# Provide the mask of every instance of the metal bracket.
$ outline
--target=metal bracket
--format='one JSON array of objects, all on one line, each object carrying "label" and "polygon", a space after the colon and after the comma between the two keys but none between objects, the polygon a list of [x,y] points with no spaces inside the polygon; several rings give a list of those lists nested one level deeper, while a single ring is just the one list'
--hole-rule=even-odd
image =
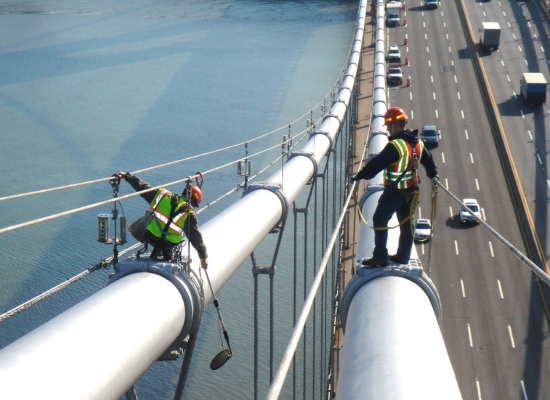
[{"label": "metal bracket", "polygon": [[253,274],[255,275],[262,274],[271,275],[275,275],[276,270],[276,266],[261,267],[253,266],[252,271]]},{"label": "metal bracket", "polygon": [[282,208],[282,213],[280,219],[270,232],[270,233],[274,233],[279,232],[282,228],[283,224],[287,217],[289,205],[288,200],[286,196],[282,190],[282,185],[278,183],[264,182],[260,182],[249,185],[248,189],[244,192],[243,197],[256,190],[260,190],[261,189],[270,191],[276,195],[281,202]]},{"label": "metal bracket", "polygon": [[177,358],[183,351],[185,347],[185,340],[190,333],[196,332],[199,327],[203,309],[202,298],[202,290],[199,282],[194,278],[183,271],[187,263],[185,259],[181,264],[157,261],[149,258],[136,259],[135,256],[131,256],[128,260],[118,263],[118,270],[114,274],[110,275],[108,285],[113,283],[122,278],[135,273],[150,273],[158,275],[170,281],[177,289],[180,293],[183,300],[186,315],[184,324],[180,333],[173,343],[169,346],[165,353],[159,357],[159,360],[169,360]]},{"label": "metal bracket", "polygon": [[308,158],[309,159],[310,159],[313,164],[314,170],[312,177],[309,181],[308,184],[310,184],[314,182],[317,175],[318,168],[318,164],[315,158],[314,157],[314,152],[296,151],[296,152],[292,152],[288,158],[287,162],[288,161],[295,157],[299,156],[303,156]]}]

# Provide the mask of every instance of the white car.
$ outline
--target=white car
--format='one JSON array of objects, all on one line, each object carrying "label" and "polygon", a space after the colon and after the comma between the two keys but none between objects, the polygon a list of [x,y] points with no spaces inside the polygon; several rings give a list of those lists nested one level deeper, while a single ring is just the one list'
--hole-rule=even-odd
[{"label": "white car", "polygon": [[[462,201],[471,211],[475,216],[481,219],[481,215],[480,208],[479,204],[476,199],[467,198],[462,200]],[[472,222],[479,223],[468,211],[461,206],[460,209],[460,221],[464,223],[467,222]]]},{"label": "white car", "polygon": [[414,226],[414,239],[417,240],[424,240],[428,237],[430,236],[432,227],[429,219],[417,219],[417,220]]},{"label": "white car", "polygon": [[388,58],[391,57],[398,57],[400,58],[401,56],[399,48],[397,45],[392,45],[389,47],[388,54]]},{"label": "white car", "polygon": [[398,66],[391,66],[388,70],[387,79],[389,84],[396,84],[401,85],[403,82],[403,76],[401,68]]}]

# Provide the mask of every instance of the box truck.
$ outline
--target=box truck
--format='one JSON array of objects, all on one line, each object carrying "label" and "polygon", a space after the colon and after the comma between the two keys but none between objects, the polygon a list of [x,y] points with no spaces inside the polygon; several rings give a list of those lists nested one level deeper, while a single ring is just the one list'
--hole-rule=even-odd
[{"label": "box truck", "polygon": [[546,102],[547,81],[542,73],[523,73],[522,79],[520,80],[521,90],[521,94],[524,99],[525,103],[529,106],[537,107],[541,105]]},{"label": "box truck", "polygon": [[386,24],[389,26],[399,26],[401,22],[401,16],[400,18],[402,6],[403,5],[399,2],[394,2],[392,1],[386,5]]},{"label": "box truck", "polygon": [[480,43],[483,50],[493,51],[498,50],[499,46],[501,28],[498,22],[482,22],[482,28],[480,28]]}]

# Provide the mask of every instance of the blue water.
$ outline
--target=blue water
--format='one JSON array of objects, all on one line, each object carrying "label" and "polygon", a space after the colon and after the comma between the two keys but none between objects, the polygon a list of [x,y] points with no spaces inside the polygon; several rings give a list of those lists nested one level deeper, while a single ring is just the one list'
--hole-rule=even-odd
[{"label": "blue water", "polygon": [[[266,0],[104,1],[53,0],[0,1],[0,197],[105,177],[121,170],[133,171],[237,143],[287,124],[308,111],[325,96],[338,77],[351,44],[357,9],[356,0],[270,1]],[[111,211],[109,205],[35,226],[0,235],[0,313],[5,312],[111,255],[112,248],[97,242],[97,213]],[[253,397],[252,347],[252,276],[247,262],[218,294],[236,356],[217,373],[207,367],[219,344],[215,313],[207,308],[187,385],[185,399],[248,399]],[[0,203],[0,228],[112,198],[111,187],[103,183]],[[102,288],[106,283],[108,271],[100,271],[0,325],[0,349]],[[180,362],[156,363],[137,384],[138,395],[146,399],[172,399]],[[153,184],[170,182],[244,156],[243,148],[210,157],[144,173],[140,176]],[[292,310],[289,300],[292,288],[280,279],[277,321],[281,326],[275,347],[282,352],[291,328]],[[233,167],[207,177],[205,184],[205,202],[211,201],[240,181]],[[122,204],[130,221],[141,215],[146,203],[137,197]],[[200,215],[200,222],[210,219],[238,198],[234,198]],[[273,239],[260,246],[256,255],[267,263],[273,247]],[[260,394],[267,390],[265,358],[262,364]],[[287,129],[251,151],[279,142]],[[289,256],[282,255],[278,271],[288,271]],[[262,349],[268,350],[267,326],[262,325]],[[267,284],[262,284],[261,306],[267,307]],[[83,338],[84,347],[87,340],[110,340],[109,338]],[[123,183],[121,194],[132,193]],[[274,155],[264,156],[263,161],[274,159]],[[293,132],[306,128],[303,122]]]}]

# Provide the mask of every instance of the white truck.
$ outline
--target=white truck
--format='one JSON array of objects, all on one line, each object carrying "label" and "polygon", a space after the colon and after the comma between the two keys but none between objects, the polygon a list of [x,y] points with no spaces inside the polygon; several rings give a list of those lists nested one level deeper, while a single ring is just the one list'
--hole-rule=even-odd
[{"label": "white truck", "polygon": [[480,33],[480,45],[483,50],[492,51],[498,50],[499,46],[501,28],[498,22],[482,22],[482,28],[479,29]]},{"label": "white truck", "polygon": [[403,3],[399,2],[392,1],[386,4],[386,22],[387,26],[399,26],[401,23],[401,14],[402,4]]},{"label": "white truck", "polygon": [[534,107],[537,107],[541,105],[546,102],[547,81],[542,73],[523,73],[522,79],[520,81],[521,90],[521,94],[524,99],[526,105]]}]

